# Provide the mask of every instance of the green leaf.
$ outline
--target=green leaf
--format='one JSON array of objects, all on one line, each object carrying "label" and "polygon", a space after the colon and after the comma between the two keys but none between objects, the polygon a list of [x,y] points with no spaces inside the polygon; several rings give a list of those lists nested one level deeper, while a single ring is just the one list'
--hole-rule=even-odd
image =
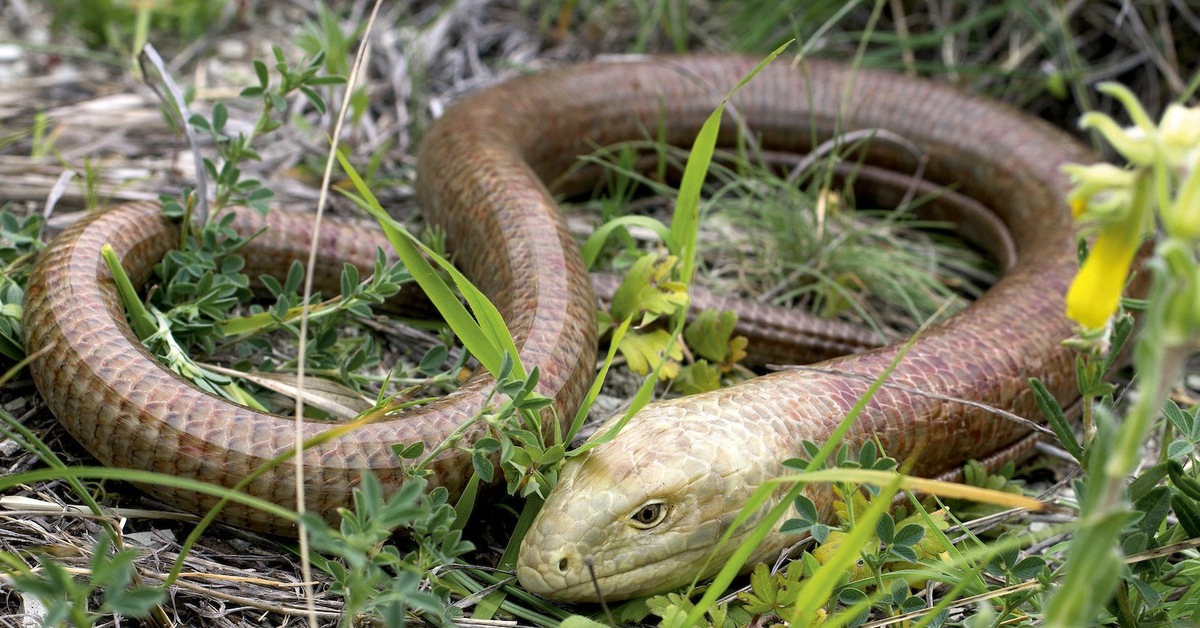
[{"label": "green leaf", "polygon": [[417,459],[424,453],[425,445],[424,441],[417,441],[408,445],[396,444],[392,446],[393,450],[399,458],[408,460]]},{"label": "green leaf", "polygon": [[581,615],[572,615],[565,619],[559,624],[561,628],[607,628],[607,624],[601,623]]},{"label": "green leaf", "polygon": [[1173,485],[1185,495],[1194,500],[1200,500],[1200,483],[1187,474],[1180,463],[1174,460],[1167,460],[1167,469]]},{"label": "green leaf", "polygon": [[780,591],[774,578],[765,564],[759,563],[754,569],[750,577],[751,593],[738,595],[745,605],[747,611],[757,614],[774,613],[779,610],[778,599]]},{"label": "green leaf", "polygon": [[258,80],[260,88],[265,89],[269,87],[270,83],[270,79],[267,66],[260,60],[255,59],[253,63],[254,70]]},{"label": "green leaf", "polygon": [[479,476],[483,482],[488,483],[492,481],[494,474],[494,467],[491,461],[482,453],[477,449],[472,452],[472,463],[475,474]]},{"label": "green leaf", "polygon": [[1154,535],[1170,510],[1170,489],[1166,486],[1156,486],[1134,502],[1135,510],[1143,514],[1142,518],[1137,524],[1138,528],[1149,537]]},{"label": "green leaf", "polygon": [[794,500],[793,505],[799,517],[804,520],[810,523],[814,523],[818,521],[818,517],[815,504],[810,498],[805,495],[800,495]]},{"label": "green leaf", "polygon": [[633,372],[642,375],[648,374],[654,366],[658,364],[665,351],[667,359],[676,363],[675,367],[666,366],[659,373],[659,380],[671,379],[678,373],[678,367],[677,362],[683,358],[682,348],[678,343],[674,343],[670,333],[665,330],[659,329],[644,333],[629,333],[622,340],[619,346],[619,350],[626,359],[629,367]]},{"label": "green leaf", "polygon": [[1073,457],[1082,462],[1083,458],[1083,449],[1077,440],[1071,425],[1062,410],[1061,406],[1041,381],[1036,378],[1030,378],[1029,383],[1039,407],[1054,432],[1063,446]]},{"label": "green leaf", "polygon": [[1180,459],[1191,454],[1196,451],[1196,445],[1189,440],[1177,439],[1168,444],[1167,449],[1167,457],[1173,459]]},{"label": "green leaf", "polygon": [[191,126],[201,131],[212,133],[212,128],[207,119],[199,114],[194,114],[188,118],[188,122]]},{"label": "green leaf", "polygon": [[1171,505],[1181,526],[1187,534],[1189,538],[1200,538],[1200,509],[1198,509],[1196,501],[1185,496],[1176,493],[1171,495]]},{"label": "green leaf", "polygon": [[612,308],[613,318],[619,320],[643,314],[641,324],[644,325],[663,315],[670,315],[686,306],[688,299],[685,285],[667,278],[675,262],[675,258],[669,257],[664,259],[654,254],[646,254],[639,258],[627,272],[621,284],[613,295]]},{"label": "green leaf", "polygon": [[561,444],[554,444],[541,453],[536,461],[539,466],[548,466],[557,463],[565,457],[565,447]]},{"label": "green leaf", "polygon": [[444,345],[439,344],[433,346],[424,354],[417,367],[420,372],[427,375],[432,375],[438,373],[445,362],[449,355],[449,349]]},{"label": "green leaf", "polygon": [[326,111],[326,103],[320,94],[315,90],[307,86],[300,86],[299,90],[318,112],[323,115]]},{"label": "green leaf", "polygon": [[681,366],[673,384],[682,394],[689,395],[712,391],[721,388],[721,370],[703,359],[692,364]]},{"label": "green leaf", "polygon": [[901,527],[896,533],[893,542],[898,545],[907,546],[912,546],[918,544],[924,538],[925,532],[924,528],[920,524],[914,523],[910,523]]},{"label": "green leaf", "polygon": [[339,279],[340,283],[340,291],[343,298],[350,297],[358,292],[359,284],[359,273],[357,267],[349,263],[345,263]]},{"label": "green leaf", "polygon": [[1192,415],[1183,411],[1174,400],[1168,398],[1164,403],[1162,409],[1165,416],[1169,419],[1171,423],[1181,434],[1192,435],[1196,420]]},{"label": "green leaf", "polygon": [[1047,564],[1045,560],[1038,556],[1026,556],[1010,569],[1010,573],[1014,580],[1023,582],[1031,580],[1035,578],[1045,569]]},{"label": "green leaf", "polygon": [[222,132],[228,120],[228,111],[224,104],[218,101],[218,102],[214,104],[212,111],[212,130],[218,133]]},{"label": "green leaf", "polygon": [[876,525],[876,534],[883,543],[889,544],[894,543],[895,527],[895,522],[890,516],[885,515],[880,517]]},{"label": "green leaf", "polygon": [[717,363],[725,363],[731,352],[731,340],[738,319],[736,311],[727,310],[719,312],[711,309],[703,310],[685,329],[684,337],[687,344],[697,355]]},{"label": "green leaf", "polygon": [[101,254],[116,284],[121,301],[130,320],[131,326],[140,339],[144,341],[158,332],[158,326],[138,296],[136,291],[120,263],[115,251],[109,244],[103,244]]},{"label": "green leaf", "polygon": [[904,545],[895,545],[888,549],[892,558],[888,560],[897,560],[909,563],[916,563],[919,559],[918,555],[912,547]]},{"label": "green leaf", "polygon": [[1154,489],[1163,478],[1167,476],[1168,470],[1165,462],[1161,462],[1144,470],[1137,479],[1131,483],[1128,490],[1131,499],[1135,501],[1140,499],[1149,491]]},{"label": "green leaf", "polygon": [[106,589],[105,594],[105,603],[115,613],[129,617],[138,618],[148,617],[154,608],[166,599],[166,591],[159,587],[143,586],[139,587],[116,589]]}]

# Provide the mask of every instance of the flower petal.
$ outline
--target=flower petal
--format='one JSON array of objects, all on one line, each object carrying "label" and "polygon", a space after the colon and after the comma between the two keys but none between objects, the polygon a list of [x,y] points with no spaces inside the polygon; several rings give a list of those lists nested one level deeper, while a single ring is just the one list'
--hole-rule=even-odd
[{"label": "flower petal", "polygon": [[1085,262],[1069,288],[1066,297],[1066,315],[1087,329],[1098,329],[1104,327],[1115,311],[1127,280],[1131,264],[1139,245],[1140,234],[1136,229],[1116,229],[1103,230],[1095,241]]}]

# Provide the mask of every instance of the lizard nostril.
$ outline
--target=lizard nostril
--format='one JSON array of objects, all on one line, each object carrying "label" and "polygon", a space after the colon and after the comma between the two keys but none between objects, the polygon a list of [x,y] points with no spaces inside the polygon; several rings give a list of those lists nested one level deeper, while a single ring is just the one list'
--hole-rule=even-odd
[{"label": "lizard nostril", "polygon": [[568,570],[570,566],[570,560],[566,557],[564,557],[559,560],[557,565],[559,572],[565,574]]}]

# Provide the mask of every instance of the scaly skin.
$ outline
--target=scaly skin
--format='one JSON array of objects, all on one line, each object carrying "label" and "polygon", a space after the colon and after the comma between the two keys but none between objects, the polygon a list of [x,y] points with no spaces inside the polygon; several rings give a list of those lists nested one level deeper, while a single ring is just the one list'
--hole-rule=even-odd
[{"label": "scaly skin", "polygon": [[[726,90],[754,66],[754,59],[694,57],[616,64],[590,64],[524,77],[466,98],[429,131],[420,153],[418,190],[426,216],[444,228],[466,274],[492,298],[510,325],[525,365],[541,367],[540,392],[554,398],[558,417],[571,418],[592,374],[595,328],[592,290],[575,246],[544,184],[562,192],[585,189],[587,176],[559,177],[592,148],[663,131],[667,142],[687,146]],[[740,92],[732,106],[768,150],[801,152],[841,131],[883,127],[919,145],[929,157],[923,176],[936,184],[949,184],[994,210],[1011,234],[1016,258],[1006,276],[979,303],[919,340],[891,381],[915,388],[992,404],[1028,416],[1035,412],[1024,378],[1039,376],[1064,404],[1072,400],[1071,357],[1057,342],[1069,334],[1060,296],[1074,268],[1073,238],[1059,165],[1093,158],[1062,133],[1005,107],[922,81],[812,61],[799,68],[777,61]],[[619,439],[570,464],[522,548],[519,576],[531,591],[579,601],[594,597],[582,563],[592,559],[601,588],[610,599],[665,589],[692,579],[710,544],[755,484],[779,472],[779,460],[794,455],[800,439],[821,440],[867,385],[854,378],[783,371],[721,392],[659,404],[645,411]],[[50,346],[29,368],[49,407],[75,437],[105,465],[156,470],[231,487],[252,469],[291,447],[292,419],[238,408],[195,389],[158,365],[129,332],[98,248],[110,242],[139,284],[178,236],[152,205],[130,205],[82,222],[55,241],[41,257],[26,294],[26,344],[30,353]],[[302,454],[309,508],[333,519],[366,469],[378,474],[390,492],[405,479],[390,445],[422,440],[431,448],[481,408],[492,381],[482,374],[442,401],[361,429]],[[890,455],[903,458],[921,448],[919,470],[930,475],[997,450],[1007,457],[1026,428],[945,402],[885,388],[853,430],[856,441],[877,437]],[[248,273],[277,272],[305,252],[311,219],[275,213],[271,229],[248,250]],[[325,223],[319,284],[333,288],[343,259],[366,267],[379,238],[357,229]],[[246,491],[283,505],[291,502],[295,489],[292,469],[286,464],[260,477]],[[431,481],[456,493],[470,473],[470,456],[452,449],[433,463]],[[291,532],[288,523],[234,504],[221,515],[227,523],[278,533]],[[667,518],[652,529],[634,533],[626,521],[649,496],[667,500]],[[895,354],[894,348],[831,362],[832,367],[874,377]],[[878,142],[870,148],[873,165],[913,173],[916,160],[900,147]],[[203,511],[214,499],[170,488],[147,487],[154,495],[187,510]],[[1005,239],[968,213],[967,234],[1007,258]],[[773,310],[762,317],[766,338],[787,342],[787,315]],[[720,143],[730,144],[738,137],[734,118],[727,114]],[[238,229],[253,232],[261,220],[243,211]],[[328,429],[327,424],[305,423],[306,437]],[[759,554],[770,555],[784,541],[773,537]]]},{"label": "scaly skin", "polygon": [[[796,70],[780,62],[753,80],[734,102],[750,128],[773,148],[791,148],[787,138],[827,137],[832,129],[886,128],[918,146],[927,158],[924,177],[949,186],[990,208],[1011,234],[1015,251],[1003,278],[966,311],[926,332],[912,347],[882,390],[874,396],[846,439],[855,446],[876,438],[886,453],[900,460],[914,459],[919,475],[938,476],[971,459],[999,452],[998,464],[1026,446],[1028,427],[945,398],[976,401],[1029,417],[1039,415],[1027,379],[1038,376],[1064,406],[1076,399],[1071,351],[1060,344],[1072,331],[1063,314],[1063,293],[1076,268],[1073,225],[1063,197],[1069,184],[1060,169],[1065,162],[1092,162],[1095,157],[1062,132],[1007,107],[920,80],[820,64]],[[716,543],[757,486],[784,473],[781,461],[802,454],[801,441],[822,442],[898,353],[897,346],[823,363],[828,372],[782,371],[713,393],[651,404],[634,417],[617,439],[569,462],[522,545],[516,572],[528,591],[568,601],[614,600],[666,591],[715,574],[757,520],[751,519],[714,555]],[[626,83],[655,86],[664,103],[703,101],[696,116],[717,104],[696,94],[689,81],[663,69],[654,79],[639,75]],[[911,173],[911,162],[895,146],[876,141],[867,161]],[[688,67],[724,89],[745,69],[744,64]],[[770,559],[799,538],[774,532],[761,544],[749,563]],[[831,515],[831,494],[826,488],[807,491],[825,518]],[[698,120],[672,111],[667,120],[691,131]],[[665,515],[649,526],[637,520],[655,503]],[[915,394],[913,390],[938,394],[939,399]]]},{"label": "scaly skin", "polygon": [[[555,399],[557,417],[572,417],[594,373],[595,313],[593,294],[575,243],[538,175],[553,179],[589,147],[590,119],[613,104],[609,94],[588,90],[589,83],[567,70],[514,82],[464,99],[430,130],[419,158],[421,208],[431,221],[443,227],[464,271],[491,297],[509,324],[526,367],[540,367],[539,392]],[[40,257],[26,292],[25,340],[30,353],[49,347],[29,368],[47,404],[72,435],[106,466],[153,470],[233,487],[253,469],[291,448],[293,418],[254,412],[199,391],[168,371],[143,349],[128,327],[99,248],[106,243],[112,246],[136,285],[150,278],[153,265],[178,242],[178,231],[153,203],[125,205],[82,220],[55,240]],[[430,451],[481,409],[494,384],[482,373],[445,399],[365,427],[304,453],[307,508],[333,521],[338,507],[349,507],[362,471],[372,470],[390,493],[408,477],[390,446],[422,441]],[[264,219],[241,207],[233,227],[245,236],[269,227],[246,248],[247,274],[285,276],[292,260],[306,261],[313,228],[312,216],[276,212]],[[378,229],[328,220],[322,226],[315,286],[329,295],[336,292],[343,261],[370,272],[376,247],[391,248]],[[785,332],[797,345],[826,355],[872,343],[855,330],[827,322],[793,322],[789,312],[758,306],[752,311],[772,338]],[[452,448],[432,463],[430,483],[457,493],[472,471],[469,454]],[[290,464],[261,476],[246,492],[285,506],[294,504],[295,480]],[[523,159],[551,148],[541,130],[542,111],[558,111],[574,138],[533,172]],[[293,534],[291,523],[233,503],[220,513],[225,523],[268,532]],[[216,503],[215,498],[166,487],[146,486],[147,491],[183,509],[202,513]],[[595,138],[641,137],[631,118],[621,129]],[[306,439],[331,428],[330,424],[311,422],[302,428]],[[564,107],[561,96],[573,90],[578,104]],[[480,436],[480,429],[465,434],[467,443]]]}]

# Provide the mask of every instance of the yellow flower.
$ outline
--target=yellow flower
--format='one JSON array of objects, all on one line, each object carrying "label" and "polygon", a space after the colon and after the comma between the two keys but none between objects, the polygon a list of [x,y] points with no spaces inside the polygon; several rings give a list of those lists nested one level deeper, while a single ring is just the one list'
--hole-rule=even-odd
[{"label": "yellow flower", "polygon": [[1066,312],[1068,317],[1088,329],[1104,328],[1115,311],[1127,280],[1131,264],[1141,240],[1140,229],[1109,228],[1101,232],[1096,239],[1085,262],[1073,281],[1066,295]]},{"label": "yellow flower", "polygon": [[1062,168],[1071,180],[1074,186],[1067,197],[1073,216],[1086,230],[1097,234],[1081,269],[1074,279],[1066,295],[1066,315],[1087,330],[1100,330],[1105,328],[1116,309],[1128,278],[1131,266],[1144,234],[1152,226],[1153,178],[1147,169],[1130,170],[1103,163],[1086,165],[1070,164]]}]

